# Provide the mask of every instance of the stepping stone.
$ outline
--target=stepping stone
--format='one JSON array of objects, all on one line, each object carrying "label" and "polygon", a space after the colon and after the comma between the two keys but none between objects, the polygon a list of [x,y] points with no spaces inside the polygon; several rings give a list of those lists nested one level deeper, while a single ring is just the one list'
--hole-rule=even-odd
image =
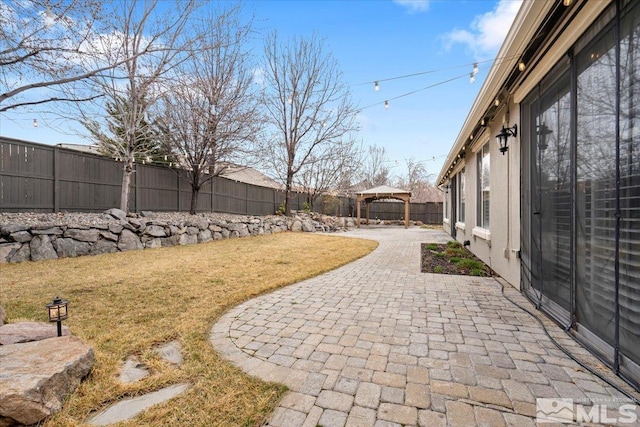
[{"label": "stepping stone", "polygon": [[140,380],[144,378],[149,375],[149,372],[143,364],[141,364],[135,356],[129,356],[125,362],[122,368],[119,379],[123,383],[132,383]]},{"label": "stepping stone", "polygon": [[175,340],[155,348],[154,351],[164,360],[170,363],[177,365],[181,365],[183,361],[181,350],[181,345],[179,341]]},{"label": "stepping stone", "polygon": [[131,419],[150,407],[164,402],[171,399],[187,390],[189,386],[188,384],[177,384],[163,389],[134,398],[122,400],[97,414],[87,420],[88,425],[100,426],[104,426]]}]

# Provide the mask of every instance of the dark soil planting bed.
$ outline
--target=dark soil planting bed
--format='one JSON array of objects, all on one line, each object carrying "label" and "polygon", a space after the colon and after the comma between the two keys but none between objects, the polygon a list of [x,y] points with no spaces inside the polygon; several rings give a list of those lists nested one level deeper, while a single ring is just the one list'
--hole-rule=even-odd
[{"label": "dark soil planting bed", "polygon": [[427,273],[431,273],[461,275],[468,275],[484,277],[491,277],[491,269],[481,261],[468,250],[462,246],[459,242],[451,241],[446,244],[424,243],[421,246],[421,271]]}]

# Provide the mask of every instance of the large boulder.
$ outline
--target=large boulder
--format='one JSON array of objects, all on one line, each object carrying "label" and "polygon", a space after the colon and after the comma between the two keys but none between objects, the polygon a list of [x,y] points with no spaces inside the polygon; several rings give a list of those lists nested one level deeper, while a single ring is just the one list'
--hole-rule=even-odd
[{"label": "large boulder", "polygon": [[64,237],[73,239],[84,242],[95,242],[99,239],[100,231],[97,229],[88,229],[68,228],[64,233]]},{"label": "large boulder", "polygon": [[88,255],[90,248],[89,243],[82,241],[78,241],[72,238],[57,238],[53,243],[54,249],[55,247],[57,253],[60,258],[69,257],[75,257],[79,256]]},{"label": "large boulder", "polygon": [[115,218],[124,221],[127,217],[126,212],[116,208],[112,208],[104,212],[106,214],[110,215]]},{"label": "large boulder", "polygon": [[120,237],[117,246],[120,251],[124,251],[142,249],[144,247],[140,239],[136,234],[131,231],[124,229],[120,235]]},{"label": "large boulder", "polygon": [[54,248],[48,235],[37,235],[30,241],[31,259],[34,261],[53,259],[58,258],[58,256]]},{"label": "large boulder", "polygon": [[21,249],[22,245],[21,243],[14,242],[12,243],[8,243],[0,244],[0,263],[10,262],[14,255]]},{"label": "large boulder", "polygon": [[[50,338],[57,337],[57,325],[51,323],[35,322],[16,322],[0,326],[0,345],[6,345],[36,341]],[[64,336],[70,335],[70,331],[68,327],[64,326],[62,328],[62,332]]]},{"label": "large boulder", "polygon": [[76,337],[66,336],[25,343],[0,346],[0,355],[2,375],[0,375],[0,425],[9,425],[13,423],[28,425],[34,424],[59,411],[66,396],[73,391],[90,371],[94,361],[94,354],[92,349]]}]

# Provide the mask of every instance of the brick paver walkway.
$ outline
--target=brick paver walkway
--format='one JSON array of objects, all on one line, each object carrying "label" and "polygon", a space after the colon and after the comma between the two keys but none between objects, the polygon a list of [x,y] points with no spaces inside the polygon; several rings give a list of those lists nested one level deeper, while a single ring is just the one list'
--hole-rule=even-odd
[{"label": "brick paver walkway", "polygon": [[[211,342],[222,356],[229,359],[251,375],[285,384],[291,389],[269,420],[269,426],[440,426],[535,426],[536,398],[572,398],[588,404],[607,402],[610,411],[614,404],[608,402],[624,396],[580,367],[555,347],[533,319],[503,297],[495,279],[420,273],[420,242],[445,242],[448,236],[441,232],[414,227],[407,229],[393,227],[362,229],[339,235],[372,238],[381,244],[372,254],[339,269],[257,298],[236,307],[223,316],[212,328]],[[577,355],[589,359],[589,353],[578,346],[553,324],[545,320],[555,337]],[[517,291],[507,285],[507,294],[530,309],[531,304]]]}]

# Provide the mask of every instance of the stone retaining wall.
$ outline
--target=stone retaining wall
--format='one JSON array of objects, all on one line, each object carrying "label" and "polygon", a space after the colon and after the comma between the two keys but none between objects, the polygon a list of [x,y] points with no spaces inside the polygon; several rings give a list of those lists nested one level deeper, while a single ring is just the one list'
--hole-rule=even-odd
[{"label": "stone retaining wall", "polygon": [[201,243],[228,238],[235,238],[290,231],[298,232],[335,231],[355,226],[352,218],[337,218],[314,214],[298,213],[291,217],[274,216],[260,217],[235,217],[231,219],[218,219],[214,217],[185,215],[178,219],[160,220],[155,213],[150,212],[129,216],[119,209],[110,209],[101,216],[100,221],[93,221],[90,225],[69,223],[61,221],[40,224],[0,223],[0,263],[32,261],[108,253],[138,249],[165,247]]}]

